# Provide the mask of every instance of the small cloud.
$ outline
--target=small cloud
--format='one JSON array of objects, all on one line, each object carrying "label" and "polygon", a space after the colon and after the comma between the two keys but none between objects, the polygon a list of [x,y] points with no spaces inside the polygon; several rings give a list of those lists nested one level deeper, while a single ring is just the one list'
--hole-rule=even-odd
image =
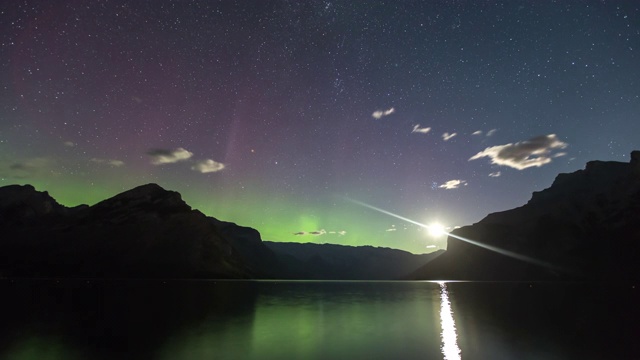
[{"label": "small cloud", "polygon": [[457,133],[453,133],[449,134],[450,133],[446,132],[442,135],[442,137],[444,141],[448,141],[449,140],[457,135]]},{"label": "small cloud", "polygon": [[137,103],[139,104],[143,102],[143,101],[140,97],[134,96],[132,96],[131,99]]},{"label": "small cloud", "polygon": [[221,170],[225,168],[225,165],[223,164],[210,159],[205,159],[207,160],[201,160],[196,162],[191,168],[193,170],[202,173],[207,173],[216,172]]},{"label": "small cloud", "polygon": [[436,248],[436,245],[427,245],[426,248]]},{"label": "small cloud", "polygon": [[486,135],[487,137],[488,135],[488,137],[493,135],[497,130],[498,129],[492,129],[488,131]]},{"label": "small cloud", "polygon": [[70,141],[67,141],[63,142],[63,144],[65,147],[75,147],[76,144],[74,142]]},{"label": "small cloud", "polygon": [[482,135],[482,131],[480,130],[473,132],[472,135]]},{"label": "small cloud", "polygon": [[372,117],[376,119],[379,119],[385,116],[387,116],[395,112],[395,108],[392,107],[392,108],[382,111],[384,110],[379,110],[375,111],[372,113]]},{"label": "small cloud", "polygon": [[438,188],[441,188],[449,190],[450,189],[456,189],[460,187],[462,185],[466,186],[468,181],[456,179],[454,180],[450,180],[438,186]]},{"label": "small cloud", "polygon": [[413,127],[412,133],[420,133],[424,134],[428,133],[431,129],[430,127],[420,128],[420,125],[418,124]]},{"label": "small cloud", "polygon": [[178,148],[173,150],[163,149],[151,149],[146,153],[152,158],[151,162],[155,165],[160,165],[164,164],[173,163],[186,160],[192,157],[194,154],[188,151],[183,148]]},{"label": "small cloud", "polygon": [[386,232],[390,232],[397,231],[397,230],[395,226],[396,225],[392,225],[391,228],[385,230]]},{"label": "small cloud", "polygon": [[124,165],[124,162],[120,160],[112,159],[105,159],[97,158],[93,158],[89,160],[96,163],[105,164],[107,164],[112,166],[119,167]]},{"label": "small cloud", "polygon": [[501,172],[499,171],[495,172],[493,172],[489,174],[489,177],[497,177],[501,176]]},{"label": "small cloud", "polygon": [[556,154],[552,156],[555,158],[561,157],[567,155],[567,153],[565,152],[558,152],[560,153],[556,153]]},{"label": "small cloud", "polygon": [[554,134],[535,137],[531,139],[513,144],[500,145],[487,148],[471,157],[469,161],[478,159],[484,157],[489,157],[492,164],[508,166],[516,169],[521,170],[531,167],[539,167],[551,162],[554,156],[549,154],[554,150],[566,148],[567,144],[559,140]]},{"label": "small cloud", "polygon": [[45,173],[51,173],[55,167],[53,161],[48,158],[40,157],[42,158],[35,158],[27,159],[23,161],[15,162],[8,166],[8,173],[2,176],[21,179],[29,178]]},{"label": "small cloud", "polygon": [[329,234],[342,236],[346,234],[346,231],[342,230],[343,231],[327,231],[323,229],[319,230],[313,231],[299,231],[292,234],[298,236],[309,235],[320,236],[322,235]]}]

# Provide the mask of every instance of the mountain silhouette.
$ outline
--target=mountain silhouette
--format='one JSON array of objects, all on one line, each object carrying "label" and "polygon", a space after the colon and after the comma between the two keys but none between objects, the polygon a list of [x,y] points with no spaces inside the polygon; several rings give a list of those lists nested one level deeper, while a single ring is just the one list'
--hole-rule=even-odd
[{"label": "mountain silhouette", "polygon": [[415,255],[404,251],[385,248],[341,246],[326,244],[304,244],[264,242],[257,230],[206,216],[185,203],[178,192],[166,190],[155,184],[147,184],[122,193],[91,206],[83,205],[71,208],[61,205],[46,192],[37,191],[32,185],[11,185],[0,188],[0,276],[13,277],[167,278],[221,278],[381,280],[398,278],[426,263],[436,255]]},{"label": "mountain silhouette", "polygon": [[528,204],[511,210],[490,214],[477,223],[454,230],[448,238],[448,247],[443,255],[409,275],[408,279],[518,280],[528,279],[537,280],[579,279],[600,280],[625,280],[640,279],[640,268],[637,264],[640,259],[640,151],[632,151],[630,163],[597,161],[587,163],[586,168],[569,174],[559,174],[549,189],[534,193]]}]

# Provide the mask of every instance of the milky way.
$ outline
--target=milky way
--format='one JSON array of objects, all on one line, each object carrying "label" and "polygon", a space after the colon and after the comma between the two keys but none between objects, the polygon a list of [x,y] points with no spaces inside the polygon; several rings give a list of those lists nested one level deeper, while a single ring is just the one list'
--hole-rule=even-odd
[{"label": "milky way", "polygon": [[25,1],[0,2],[0,185],[30,183],[68,205],[91,204],[134,186],[152,182],[181,193],[189,204],[213,217],[257,228],[267,240],[385,246],[420,253],[446,247],[445,237],[431,238],[423,228],[355,204],[351,199],[424,223],[438,222],[451,228],[476,222],[487,214],[525,204],[533,192],[549,187],[558,173],[580,170],[589,159],[627,161],[631,150],[640,148],[640,4],[633,1],[530,2],[312,1]]}]

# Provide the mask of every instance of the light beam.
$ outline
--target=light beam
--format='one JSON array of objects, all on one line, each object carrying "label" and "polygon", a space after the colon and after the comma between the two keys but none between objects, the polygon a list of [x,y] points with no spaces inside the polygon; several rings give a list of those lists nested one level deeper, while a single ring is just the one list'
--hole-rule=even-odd
[{"label": "light beam", "polygon": [[[549,263],[524,255],[516,253],[512,251],[472,240],[464,237],[453,234],[449,232],[443,231],[443,233],[454,238],[506,256],[536,265],[560,271],[564,271],[565,270]],[[353,203],[379,212],[416,225],[426,229],[432,232],[432,227],[388,211],[357,200],[351,199],[347,197],[346,200]]]}]

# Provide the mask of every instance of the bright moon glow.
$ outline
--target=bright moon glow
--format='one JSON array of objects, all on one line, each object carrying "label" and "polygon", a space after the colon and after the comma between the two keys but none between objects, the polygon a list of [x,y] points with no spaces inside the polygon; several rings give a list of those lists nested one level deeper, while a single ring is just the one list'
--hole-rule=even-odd
[{"label": "bright moon glow", "polygon": [[433,223],[427,226],[428,230],[430,236],[434,237],[438,237],[442,235],[446,234],[446,230],[444,226],[438,223]]},{"label": "bright moon glow", "polygon": [[[504,249],[494,246],[479,242],[451,233],[446,233],[450,236],[457,239],[501,254],[507,256],[523,261],[531,263],[540,266],[559,271],[566,271],[566,270],[549,263]],[[430,226],[418,222],[401,216],[377,207],[365,203],[357,200],[346,198],[346,200],[359,205],[399,219],[419,226],[428,230],[430,230]]]}]

